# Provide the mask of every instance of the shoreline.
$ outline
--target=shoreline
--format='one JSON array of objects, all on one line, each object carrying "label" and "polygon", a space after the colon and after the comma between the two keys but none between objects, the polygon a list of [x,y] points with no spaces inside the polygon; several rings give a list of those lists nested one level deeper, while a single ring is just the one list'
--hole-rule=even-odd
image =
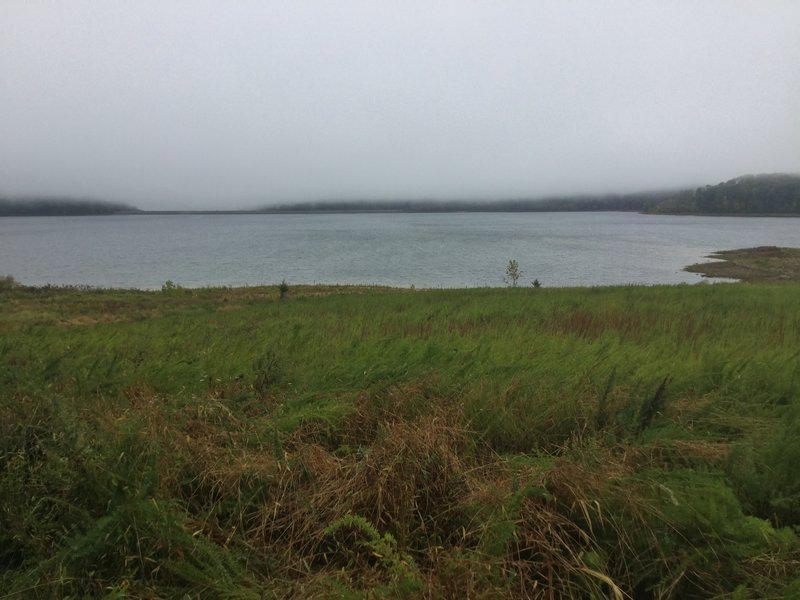
[{"label": "shoreline", "polygon": [[[570,286],[554,286],[550,289],[584,289],[638,286],[645,287],[666,287],[682,285],[697,285],[706,279],[727,280],[731,282],[781,282],[800,281],[800,248],[769,246],[761,246],[749,248],[716,251],[706,256],[711,261],[691,264],[683,267],[683,271],[699,275],[703,278],[694,283],[613,284],[607,285]],[[39,290],[55,290],[85,292],[119,291],[124,292],[144,292],[189,293],[202,290],[211,291],[217,290],[228,291],[246,290],[251,292],[270,289],[279,286],[278,282],[267,282],[251,285],[227,285],[183,286],[178,283],[171,287],[150,287],[146,288],[103,286],[76,283],[68,284],[29,284],[14,280],[14,287],[18,289]],[[400,286],[358,283],[299,283],[290,285],[292,290],[302,291],[302,295],[311,295],[347,292],[382,291],[408,292],[434,290],[464,291],[504,289],[508,286],[480,286],[455,288],[415,286]]]},{"label": "shoreline", "polygon": [[800,281],[800,248],[790,248],[771,246],[761,246],[759,247],[718,251],[707,256],[713,262],[698,263],[684,267],[685,271],[699,274],[706,278],[723,278],[746,282],[765,281]]},{"label": "shoreline", "polygon": [[520,209],[500,208],[460,208],[405,209],[401,208],[371,209],[322,209],[304,210],[300,209],[210,210],[150,210],[68,214],[56,213],[39,214],[23,213],[12,214],[6,213],[0,214],[0,218],[39,217],[74,217],[145,216],[219,216],[242,215],[329,215],[384,214],[489,214],[494,213],[507,214],[535,213],[539,214],[550,213],[631,213],[650,216],[707,217],[772,218],[800,218],[800,213],[710,213],[688,212],[658,212],[643,210],[603,209],[572,210],[566,209],[538,209],[524,208]]}]

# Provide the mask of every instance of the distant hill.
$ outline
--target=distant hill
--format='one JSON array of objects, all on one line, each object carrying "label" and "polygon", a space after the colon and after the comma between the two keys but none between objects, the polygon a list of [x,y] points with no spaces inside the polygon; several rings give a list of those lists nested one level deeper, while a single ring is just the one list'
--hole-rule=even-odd
[{"label": "distant hill", "polygon": [[262,208],[257,212],[274,213],[350,212],[545,212],[568,211],[629,211],[660,214],[745,214],[800,215],[800,176],[787,174],[744,175],[717,185],[698,188],[621,194],[569,196],[545,198],[524,198],[489,201],[429,200],[405,201],[363,201],[353,200],[289,204]]},{"label": "distant hill", "polygon": [[695,189],[682,189],[621,194],[589,195],[536,198],[524,198],[476,201],[452,200],[424,200],[365,201],[355,200],[321,201],[263,207],[255,210],[193,211],[143,211],[127,204],[95,200],[62,198],[0,199],[0,216],[64,216],[126,214],[181,214],[294,213],[401,212],[538,212],[577,211],[625,211],[655,214],[760,215],[800,215],[800,175],[786,174],[743,175],[728,181]]},{"label": "distant hill", "polygon": [[72,216],[105,215],[123,213],[136,213],[140,210],[127,204],[94,200],[81,200],[66,198],[44,198],[16,199],[0,198],[0,216]]},{"label": "distant hill", "polygon": [[687,190],[661,202],[648,211],[661,214],[747,214],[780,215],[800,215],[800,176],[788,174],[766,174],[762,175],[746,175],[712,186],[707,186],[693,190]]},{"label": "distant hill", "polygon": [[363,201],[355,200],[323,201],[289,204],[262,208],[257,212],[274,213],[354,212],[541,212],[576,211],[631,211],[640,212],[653,209],[660,203],[681,192],[661,192],[652,192],[625,194],[589,195],[543,198],[525,198],[479,201],[449,200],[427,200]]}]

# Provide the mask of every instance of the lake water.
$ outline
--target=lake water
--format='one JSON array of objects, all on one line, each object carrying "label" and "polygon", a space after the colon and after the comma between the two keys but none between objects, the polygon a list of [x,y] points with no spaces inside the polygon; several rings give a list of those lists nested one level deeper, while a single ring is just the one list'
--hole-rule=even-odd
[{"label": "lake water", "polygon": [[600,213],[512,213],[236,215],[137,215],[125,216],[0,218],[0,275],[10,274],[24,284],[83,284],[106,287],[160,288],[167,279],[186,287],[272,284],[284,279],[291,284],[308,283],[379,284],[396,286],[441,287],[501,286],[508,259],[517,259],[522,273],[520,284],[528,285],[536,277],[545,286],[579,286],[697,282],[701,277],[680,270],[715,250],[767,245],[800,246],[800,219],[773,218],[662,216],[604,212]]}]

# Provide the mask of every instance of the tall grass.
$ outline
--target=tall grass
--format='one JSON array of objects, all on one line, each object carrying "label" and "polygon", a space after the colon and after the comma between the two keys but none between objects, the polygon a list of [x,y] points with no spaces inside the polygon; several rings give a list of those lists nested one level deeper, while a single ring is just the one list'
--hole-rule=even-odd
[{"label": "tall grass", "polygon": [[756,285],[400,291],[299,286],[281,303],[276,288],[209,289],[154,292],[19,288],[3,291],[0,321],[0,587],[13,597],[116,596],[289,597],[634,597],[638,598],[787,597],[800,588],[800,475],[796,440],[800,432],[800,309],[797,285]]}]

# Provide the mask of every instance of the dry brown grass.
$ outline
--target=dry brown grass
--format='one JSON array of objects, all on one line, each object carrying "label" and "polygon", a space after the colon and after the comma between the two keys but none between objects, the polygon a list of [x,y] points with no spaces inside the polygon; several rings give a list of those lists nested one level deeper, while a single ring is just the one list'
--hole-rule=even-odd
[{"label": "dry brown grass", "polygon": [[607,332],[613,331],[625,336],[640,336],[646,333],[651,333],[658,325],[658,314],[646,314],[620,310],[608,310],[603,312],[583,310],[575,310],[566,313],[555,315],[544,325],[546,332],[557,335],[574,335],[586,339],[593,340],[598,338]]},{"label": "dry brown grass", "polygon": [[626,448],[621,454],[620,459],[623,464],[633,469],[690,467],[700,464],[712,467],[720,467],[729,456],[732,448],[732,442],[717,442],[701,440],[672,440],[664,442],[646,444]]},{"label": "dry brown grass", "polygon": [[[432,388],[433,382],[418,382],[386,391],[382,404],[366,397],[346,422],[348,446],[331,448],[325,436],[315,442],[313,426],[286,439],[281,457],[263,448],[248,447],[244,441],[250,424],[239,419],[214,397],[183,409],[178,419],[168,419],[161,399],[145,390],[130,390],[131,411],[144,421],[149,436],[163,444],[170,458],[161,471],[162,482],[197,514],[196,528],[224,548],[234,535],[244,538],[252,551],[265,556],[280,552],[280,579],[293,582],[289,597],[336,597],[336,585],[374,591],[397,580],[377,556],[334,548],[326,529],[351,514],[363,518],[381,534],[392,534],[416,574],[416,595],[428,598],[571,598],[590,590],[622,599],[620,588],[608,573],[602,559],[587,560],[587,556],[602,557],[595,532],[619,526],[604,511],[605,484],[632,472],[630,457],[596,456],[597,448],[586,448],[594,457],[591,466],[562,459],[546,470],[534,463],[520,466],[483,448],[476,451],[474,433],[465,429],[456,402],[416,416],[419,391]],[[236,500],[234,512],[223,517],[215,512],[215,506]],[[483,549],[500,526],[499,545],[490,553]],[[534,491],[520,494],[521,487]]]},{"label": "dry brown grass", "polygon": [[[141,439],[158,446],[159,488],[164,496],[179,499],[189,515],[192,529],[224,550],[232,546],[258,557],[273,557],[277,595],[291,598],[337,598],[345,588],[377,599],[406,584],[413,598],[635,598],[641,570],[627,562],[644,558],[661,579],[650,597],[673,597],[687,580],[699,589],[701,574],[681,569],[676,559],[660,555],[661,537],[681,532],[656,529],[663,520],[652,505],[653,483],[634,483],[637,472],[698,461],[711,466],[727,459],[728,444],[682,440],[636,447],[611,446],[590,435],[573,437],[559,453],[562,457],[498,456],[485,445],[476,447],[476,434],[466,429],[455,398],[423,410],[418,396],[436,392],[435,378],[383,390],[381,401],[366,395],[340,427],[342,446],[332,447],[330,438],[310,426],[282,438],[279,453],[268,444],[251,442],[269,417],[251,419],[235,414],[215,393],[180,408],[167,407],[166,399],[141,386],[126,389],[127,406],[102,413],[103,427],[111,431],[122,424],[137,424]],[[754,557],[742,566],[754,577],[774,582],[786,578],[795,562],[777,554]],[[330,527],[349,518],[362,519],[366,527],[340,527],[333,538]]]},{"label": "dry brown grass", "polygon": [[[408,578],[417,598],[510,598],[635,597],[637,568],[627,564],[645,547],[649,564],[664,571],[653,597],[673,597],[687,580],[697,587],[699,574],[678,568],[670,557],[659,556],[662,532],[653,527],[666,520],[652,507],[652,484],[620,484],[646,469],[669,469],[691,464],[720,465],[729,457],[730,443],[688,440],[616,446],[581,430],[552,457],[499,457],[468,428],[457,398],[439,398],[431,404],[424,399],[437,393],[438,379],[431,377],[361,395],[351,412],[337,427],[335,438],[312,422],[281,438],[277,447],[251,441],[269,419],[268,412],[251,418],[233,413],[215,387],[207,395],[177,410],[149,388],[133,386],[126,389],[127,407],[103,414],[104,427],[112,429],[122,422],[139,422],[142,437],[158,447],[160,488],[165,496],[179,498],[192,516],[192,528],[223,549],[234,543],[259,557],[275,556],[275,576],[285,597],[334,598],[344,589],[357,590],[376,599]],[[767,581],[785,579],[793,562],[780,555],[754,557],[743,568]],[[373,535],[355,527],[332,541],[329,527],[347,517],[363,518],[377,532]],[[390,562],[374,545],[388,535],[397,541],[385,546],[396,553]]]},{"label": "dry brown grass", "polygon": [[388,422],[380,426],[373,445],[357,449],[343,458],[317,444],[301,442],[287,457],[281,469],[274,496],[260,511],[252,533],[265,542],[286,544],[299,556],[316,560],[321,559],[325,528],[344,515],[353,514],[364,517],[382,531],[392,531],[401,547],[426,548],[431,534],[452,529],[447,523],[454,518],[455,506],[466,490],[465,469],[461,455],[466,445],[466,434],[443,415],[430,415],[411,422]]}]

